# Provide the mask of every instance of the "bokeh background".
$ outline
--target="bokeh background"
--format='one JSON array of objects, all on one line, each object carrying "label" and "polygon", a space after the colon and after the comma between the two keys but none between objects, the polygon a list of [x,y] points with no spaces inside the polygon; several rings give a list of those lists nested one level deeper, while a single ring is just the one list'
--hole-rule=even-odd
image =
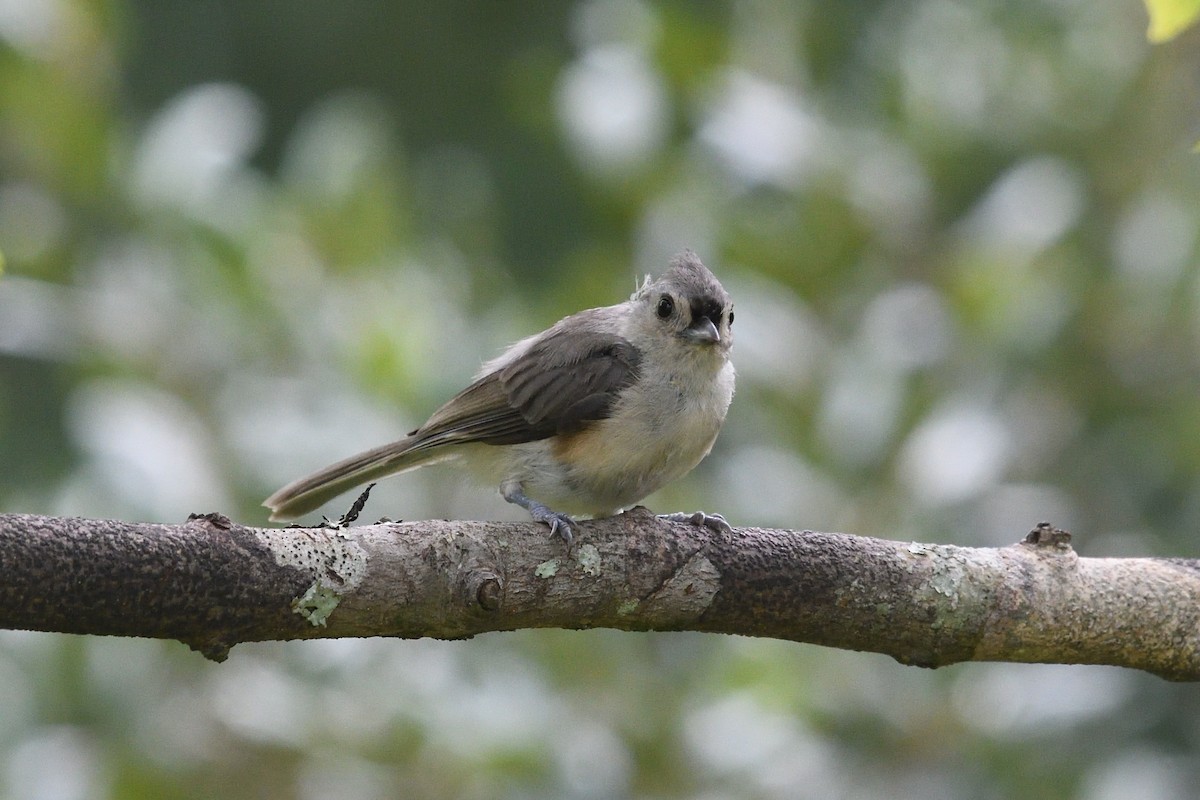
[{"label": "bokeh background", "polygon": [[[652,508],[721,511],[732,521],[981,546],[1008,545],[1044,518],[1073,531],[1081,554],[1200,556],[1200,344],[1198,36],[1147,45],[1145,10],[1134,0],[866,0],[858,2],[367,2],[160,0],[0,0],[0,510],[169,521],[214,509],[262,525],[261,497],[298,474],[409,430],[504,345],[582,307],[618,302],[683,246],[697,250],[735,296],[738,394],[714,454],[690,476],[651,498]],[[1113,668],[968,664],[930,673],[874,655],[731,637],[528,630],[462,642],[356,640],[239,646],[218,666],[176,643],[0,632],[0,796],[11,798],[460,798],[1186,798],[1200,785],[1200,699],[1195,688]],[[495,494],[432,469],[379,485],[367,515],[521,519]]]}]

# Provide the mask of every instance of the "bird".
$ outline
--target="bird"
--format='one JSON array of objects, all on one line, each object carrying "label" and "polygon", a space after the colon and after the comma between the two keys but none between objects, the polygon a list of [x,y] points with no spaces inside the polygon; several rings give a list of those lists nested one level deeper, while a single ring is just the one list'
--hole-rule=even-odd
[{"label": "bird", "polygon": [[[690,471],[711,451],[735,393],[735,370],[730,358],[734,312],[731,297],[694,251],[684,250],[673,258],[659,279],[645,278],[626,302],[579,311],[516,343],[482,366],[472,383],[431,414],[426,422],[400,439],[350,457],[282,487],[263,502],[273,520],[295,519],[360,484],[437,463],[455,462],[481,481],[497,486],[504,500],[522,507],[571,547],[578,514],[599,518],[617,514]],[[719,514],[665,514],[661,516],[728,532],[730,526]]]}]

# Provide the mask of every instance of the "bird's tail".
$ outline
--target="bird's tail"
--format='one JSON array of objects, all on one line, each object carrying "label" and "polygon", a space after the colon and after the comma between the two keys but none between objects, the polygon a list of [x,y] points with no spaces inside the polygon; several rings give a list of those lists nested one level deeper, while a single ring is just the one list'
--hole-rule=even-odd
[{"label": "bird's tail", "polygon": [[314,510],[335,497],[355,487],[376,479],[412,469],[452,456],[442,448],[431,449],[420,447],[420,441],[414,437],[407,438],[352,456],[284,486],[265,500],[262,505],[271,510],[270,520],[293,519]]}]

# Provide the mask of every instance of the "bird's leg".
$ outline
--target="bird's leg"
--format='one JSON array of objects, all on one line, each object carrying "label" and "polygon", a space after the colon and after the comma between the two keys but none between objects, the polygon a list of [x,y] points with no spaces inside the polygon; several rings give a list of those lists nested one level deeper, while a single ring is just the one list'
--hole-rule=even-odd
[{"label": "bird's leg", "polygon": [[500,485],[500,492],[503,498],[508,502],[516,504],[527,510],[535,521],[545,523],[550,527],[551,535],[558,535],[566,544],[569,552],[573,542],[573,527],[576,523],[570,516],[553,510],[545,505],[530,498],[524,494],[522,485],[517,481],[507,481]]},{"label": "bird's leg", "polygon": [[657,515],[662,519],[673,522],[684,523],[705,527],[716,533],[725,534],[731,534],[734,530],[721,514],[707,514],[701,510],[693,513],[679,512]]}]

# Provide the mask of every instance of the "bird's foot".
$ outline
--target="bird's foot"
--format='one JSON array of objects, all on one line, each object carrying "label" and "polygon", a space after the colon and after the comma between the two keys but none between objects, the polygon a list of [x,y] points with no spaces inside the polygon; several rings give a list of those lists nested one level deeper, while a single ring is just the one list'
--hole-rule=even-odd
[{"label": "bird's foot", "polygon": [[573,528],[576,523],[571,517],[563,513],[552,510],[542,504],[533,502],[528,510],[535,521],[547,524],[550,528],[551,536],[559,536],[565,543],[569,552],[573,544]]},{"label": "bird's foot", "polygon": [[570,516],[553,510],[541,503],[528,497],[519,483],[513,481],[502,484],[500,488],[501,494],[507,502],[516,504],[526,509],[535,521],[547,524],[550,528],[552,536],[556,535],[564,540],[569,554],[573,544],[573,530],[576,523]]},{"label": "bird's foot", "polygon": [[707,514],[701,511],[691,513],[679,512],[657,515],[662,519],[673,522],[682,523],[705,527],[716,533],[723,534],[731,534],[734,530],[721,514]]}]

